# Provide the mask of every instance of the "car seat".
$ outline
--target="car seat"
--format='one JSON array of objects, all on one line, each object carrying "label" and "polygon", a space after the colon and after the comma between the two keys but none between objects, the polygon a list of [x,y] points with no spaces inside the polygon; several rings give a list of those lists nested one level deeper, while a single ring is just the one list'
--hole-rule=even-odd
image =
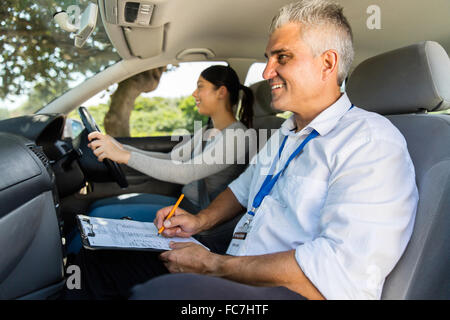
[{"label": "car seat", "polygon": [[413,233],[408,245],[399,262],[388,276],[383,287],[382,299],[450,299],[450,114],[429,114],[428,112],[450,109],[450,61],[446,52],[437,42],[426,41],[375,56],[361,63],[350,76],[346,90],[351,101],[359,107],[385,115],[404,135],[415,169],[419,196],[419,200]]},{"label": "car seat", "polygon": [[253,92],[255,99],[253,109],[253,126],[256,130],[261,129],[279,129],[281,125],[285,119],[276,116],[281,112],[271,107],[271,100],[272,100],[270,87],[268,81],[264,80],[256,83],[250,86],[250,88]]},{"label": "car seat", "polygon": [[258,152],[263,147],[275,130],[279,129],[281,125],[286,119],[276,116],[281,112],[271,107],[271,101],[272,99],[271,94],[271,90],[268,81],[264,80],[256,83],[250,86],[255,98],[253,108],[253,115],[252,122],[253,124],[252,128],[256,130],[258,142]]}]

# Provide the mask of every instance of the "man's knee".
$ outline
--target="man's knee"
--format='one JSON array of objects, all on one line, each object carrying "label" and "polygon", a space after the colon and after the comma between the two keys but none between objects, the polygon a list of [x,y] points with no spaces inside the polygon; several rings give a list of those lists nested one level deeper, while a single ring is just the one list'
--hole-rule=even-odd
[{"label": "man's knee", "polygon": [[192,294],[200,289],[203,281],[200,280],[205,276],[193,274],[167,274],[152,279],[142,284],[136,286],[132,289],[132,293],[130,297],[131,300],[170,300],[177,299],[181,300],[188,299],[195,299]]},{"label": "man's knee", "polygon": [[229,280],[211,276],[192,274],[169,274],[160,276],[140,285],[133,287],[130,299],[135,300],[232,300],[250,300],[254,299],[265,300],[302,300],[306,298],[284,287],[259,287],[247,285]]}]

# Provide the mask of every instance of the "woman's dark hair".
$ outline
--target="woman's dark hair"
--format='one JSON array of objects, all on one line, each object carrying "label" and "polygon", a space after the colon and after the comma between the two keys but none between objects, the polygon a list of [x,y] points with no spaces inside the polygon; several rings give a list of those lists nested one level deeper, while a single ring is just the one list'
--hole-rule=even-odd
[{"label": "woman's dark hair", "polygon": [[204,70],[201,74],[202,77],[216,86],[216,87],[225,86],[229,92],[231,105],[234,106],[238,103],[239,97],[239,91],[243,90],[244,95],[242,101],[240,110],[238,110],[237,118],[248,128],[252,127],[253,108],[254,98],[253,93],[250,88],[240,84],[239,78],[235,71],[229,66],[214,65]]}]

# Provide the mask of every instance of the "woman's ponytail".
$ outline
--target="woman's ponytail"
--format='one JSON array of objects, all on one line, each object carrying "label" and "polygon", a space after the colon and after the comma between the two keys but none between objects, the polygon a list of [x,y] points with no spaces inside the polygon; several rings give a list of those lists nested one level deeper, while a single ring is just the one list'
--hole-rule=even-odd
[{"label": "woman's ponytail", "polygon": [[251,128],[253,124],[252,122],[253,114],[253,110],[254,96],[252,90],[248,87],[240,84],[240,89],[243,90],[243,96],[240,109],[238,111],[238,115],[237,113],[238,118],[247,128]]}]

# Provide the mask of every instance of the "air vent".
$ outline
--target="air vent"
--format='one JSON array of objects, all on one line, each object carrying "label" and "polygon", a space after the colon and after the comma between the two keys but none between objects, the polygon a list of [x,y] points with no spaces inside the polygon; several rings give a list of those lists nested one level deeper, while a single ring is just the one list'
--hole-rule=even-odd
[{"label": "air vent", "polygon": [[50,163],[47,157],[43,151],[43,148],[39,146],[33,145],[28,145],[27,147],[39,158],[46,168],[50,167]]}]

